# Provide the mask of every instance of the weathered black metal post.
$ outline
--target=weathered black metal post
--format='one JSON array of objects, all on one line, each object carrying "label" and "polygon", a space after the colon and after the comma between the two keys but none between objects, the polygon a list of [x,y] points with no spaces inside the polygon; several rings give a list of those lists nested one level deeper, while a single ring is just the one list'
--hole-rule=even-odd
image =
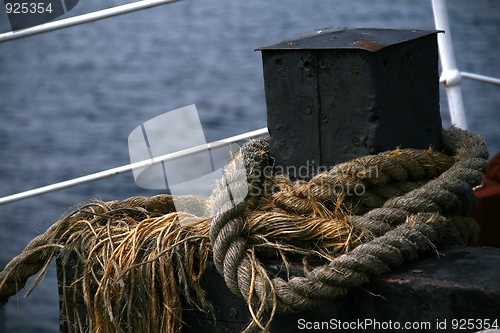
[{"label": "weathered black metal post", "polygon": [[[327,28],[298,36],[274,45],[258,48],[262,53],[268,124],[270,135],[270,154],[275,160],[275,171],[287,173],[292,179],[307,179],[319,171],[341,162],[363,156],[397,148],[440,148],[442,127],[439,106],[437,31],[368,29]],[[219,324],[237,332],[244,328],[250,317],[245,302],[224,289],[223,279],[210,264],[205,275],[204,286],[219,312]],[[186,312],[187,332],[216,332],[217,328],[209,324],[210,318],[203,315],[191,316],[190,312]],[[277,315],[272,332],[294,332],[300,330],[296,320]],[[337,317],[341,320],[347,318],[333,305],[321,310],[331,315],[326,320]],[[321,320],[321,316],[313,313],[303,313],[299,318]]]},{"label": "weathered black metal post", "polygon": [[262,52],[268,123],[271,156],[275,158],[277,167],[284,168],[292,178],[309,178],[320,167],[326,167],[358,157],[393,149],[397,147],[423,149],[433,146],[439,148],[441,144],[441,122],[439,106],[437,31],[374,29],[327,28],[298,36],[274,45],[259,48]]}]

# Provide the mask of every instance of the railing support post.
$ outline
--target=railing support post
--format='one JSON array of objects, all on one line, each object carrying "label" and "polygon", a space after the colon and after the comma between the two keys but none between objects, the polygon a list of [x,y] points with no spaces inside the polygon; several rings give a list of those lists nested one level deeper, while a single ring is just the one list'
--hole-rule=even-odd
[{"label": "railing support post", "polygon": [[446,4],[446,0],[432,0],[432,4],[434,15],[436,29],[445,31],[445,34],[439,34],[438,39],[439,51],[442,68],[441,81],[445,84],[448,100],[449,110],[451,117],[452,124],[463,129],[468,129],[468,125],[464,108],[461,86],[461,82],[462,76],[456,65],[456,60],[454,55],[452,39]]}]

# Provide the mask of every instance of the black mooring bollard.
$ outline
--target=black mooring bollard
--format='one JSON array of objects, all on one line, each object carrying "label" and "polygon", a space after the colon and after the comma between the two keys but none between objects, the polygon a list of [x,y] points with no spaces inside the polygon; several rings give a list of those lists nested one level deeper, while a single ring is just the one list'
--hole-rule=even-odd
[{"label": "black mooring bollard", "polygon": [[298,36],[274,45],[258,48],[262,53],[271,155],[275,160],[277,168],[282,168],[293,178],[309,179],[320,167],[326,167],[362,156],[400,147],[422,149],[441,146],[441,122],[439,106],[437,31],[376,29],[327,28]]},{"label": "black mooring bollard", "polygon": [[[274,45],[258,48],[262,53],[268,124],[270,136],[270,154],[275,161],[275,171],[287,173],[292,179],[309,179],[317,172],[337,163],[398,147],[424,149],[430,146],[440,148],[442,129],[439,106],[437,31],[370,29],[327,28],[298,36]],[[245,302],[234,295],[224,286],[224,282],[213,266],[208,265],[205,274],[205,287],[217,309],[219,325],[235,332],[240,332],[249,321],[249,313]],[[187,332],[216,332],[217,328],[206,315],[186,311]],[[295,319],[302,318],[312,320],[311,313],[291,316],[278,316],[272,326],[272,332],[290,332],[299,330]],[[335,307],[326,307],[323,313],[331,311],[331,319],[339,309]],[[272,269],[272,263],[268,263],[268,269]]]}]

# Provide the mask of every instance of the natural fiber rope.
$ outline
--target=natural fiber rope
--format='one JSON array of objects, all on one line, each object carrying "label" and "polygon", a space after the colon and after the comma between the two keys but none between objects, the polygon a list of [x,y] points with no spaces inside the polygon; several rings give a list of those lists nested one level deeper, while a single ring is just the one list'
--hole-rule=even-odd
[{"label": "natural fiber rope", "polygon": [[[83,206],[54,225],[34,240],[0,272],[0,307],[23,287],[30,276],[41,270],[35,282],[42,276],[54,255],[60,252],[77,251],[83,260],[88,256],[85,275],[72,284],[73,290],[81,281],[90,323],[96,332],[161,331],[176,332],[180,325],[179,294],[183,294],[191,304],[199,305],[189,295],[189,290],[194,288],[203,309],[209,309],[198,283],[207,254],[213,254],[213,261],[230,289],[247,300],[253,319],[248,329],[258,326],[266,332],[275,311],[298,310],[313,306],[344,293],[351,287],[365,283],[371,275],[380,274],[440,243],[468,244],[478,235],[478,225],[468,216],[478,204],[472,188],[480,184],[487,165],[488,151],[482,138],[453,127],[443,131],[443,151],[403,149],[368,156],[340,164],[308,181],[291,182],[286,175],[274,174],[267,139],[250,141],[237,152],[224,171],[224,178],[219,182],[208,203],[211,212],[207,215],[205,202],[189,196],[182,201],[191,211],[197,206],[197,216],[212,216],[211,220],[186,216],[199,223],[182,225],[174,212],[183,210],[170,196],[138,197],[105,203],[93,202]],[[136,313],[131,303],[137,293],[156,294],[134,280],[134,276],[161,280],[162,290],[173,299],[159,295],[153,305],[155,315]],[[262,261],[268,257],[281,259],[287,269],[287,278],[275,276],[268,271]],[[290,257],[304,261],[303,274],[295,275],[288,269]],[[268,322],[263,321],[265,309],[271,311]],[[161,323],[153,323],[157,313],[161,313]],[[94,298],[88,296],[92,288],[98,288]],[[122,302],[115,306],[110,300],[113,296]],[[145,285],[156,288],[156,282],[145,281]],[[159,265],[171,265],[162,269]]]},{"label": "natural fiber rope", "polygon": [[[21,254],[12,259],[0,274],[0,308],[7,303],[9,297],[14,295],[24,287],[29,277],[39,272],[38,276],[33,285],[34,286],[46,271],[50,262],[56,253],[64,247],[62,238],[76,221],[81,220],[97,215],[105,215],[107,212],[121,210],[130,217],[139,216],[142,218],[153,216],[159,216],[173,212],[175,212],[174,202],[171,196],[167,195],[159,195],[151,197],[143,197],[141,196],[133,197],[120,201],[113,201],[105,203],[91,203],[84,205],[61,221],[53,225],[44,233],[33,239],[26,247]],[[199,199],[191,197],[186,197],[185,204],[190,207],[199,207],[200,216],[204,215],[206,207],[200,203]]]},{"label": "natural fiber rope", "polygon": [[[348,287],[359,286],[368,281],[370,276],[380,274],[403,262],[414,258],[433,244],[446,241],[466,244],[476,237],[478,232],[477,224],[466,215],[472,212],[478,203],[472,189],[481,183],[487,164],[488,151],[482,138],[453,127],[443,132],[443,144],[446,155],[433,152],[404,149],[364,157],[338,165],[304,183],[295,186],[286,180],[284,186],[280,184],[269,184],[269,175],[265,175],[265,171],[270,162],[267,139],[262,139],[251,142],[242,147],[235,159],[243,159],[249,183],[241,181],[232,175],[238,173],[235,162],[225,169],[225,182],[220,182],[214,193],[211,204],[213,218],[210,231],[210,239],[213,245],[214,263],[231,290],[249,301],[260,305],[271,304],[270,298],[275,296],[279,310],[308,308],[317,305],[320,301],[333,298],[346,292]],[[304,215],[313,214],[313,205],[336,206],[341,200],[345,200],[349,209],[364,211],[365,205],[372,209],[362,216],[354,215],[345,216],[355,225],[364,227],[373,233],[373,239],[334,259],[322,266],[314,268],[303,277],[293,277],[286,281],[281,278],[255,274],[255,267],[263,264],[250,261],[248,253],[251,246],[247,241],[245,224],[250,217],[255,218],[263,197],[252,198],[252,193],[272,193],[266,198],[285,211]],[[368,190],[358,198],[342,197],[330,190],[340,183],[346,189],[361,184]],[[248,185],[250,194],[247,200],[229,208],[224,192],[245,190]],[[388,199],[383,190],[384,185],[400,195]],[[379,199],[368,202],[364,199],[376,193]],[[379,167],[377,174],[365,172],[370,167]],[[281,190],[271,191],[264,186],[278,185]],[[257,279],[251,287],[248,282],[252,275]],[[289,224],[294,223],[294,216],[289,214]],[[402,182],[410,183],[409,187],[400,186]],[[419,187],[423,179],[426,183]]]}]

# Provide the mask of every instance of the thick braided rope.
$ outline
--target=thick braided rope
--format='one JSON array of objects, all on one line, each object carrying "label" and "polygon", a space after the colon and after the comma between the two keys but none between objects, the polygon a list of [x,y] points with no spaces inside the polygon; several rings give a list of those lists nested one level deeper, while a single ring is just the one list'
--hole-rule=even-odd
[{"label": "thick braided rope", "polygon": [[[314,177],[308,183],[284,184],[295,188],[293,193],[270,192],[268,143],[266,139],[255,140],[244,145],[234,158],[244,161],[247,179],[242,179],[233,163],[226,167],[224,181],[220,182],[211,199],[212,217],[210,235],[216,268],[223,275],[227,285],[234,293],[253,302],[252,296],[257,296],[259,304],[271,303],[275,299],[280,310],[310,308],[323,300],[333,298],[346,292],[349,287],[359,286],[368,281],[370,276],[383,273],[407,260],[414,259],[420,253],[439,243],[467,244],[478,235],[478,226],[468,215],[476,208],[477,200],[472,189],[481,183],[482,175],[486,171],[488,152],[484,141],[479,137],[457,128],[452,127],[443,131],[444,154],[428,151],[404,149],[368,156],[344,163]],[[329,263],[306,272],[305,277],[295,276],[286,281],[281,278],[256,273],[255,264],[249,258],[249,247],[245,233],[246,213],[258,208],[262,200],[272,200],[275,205],[287,211],[303,215],[312,211],[311,202],[336,203],[339,199],[339,193],[334,190],[336,185],[342,185],[344,190],[353,189],[361,184],[368,190],[361,195],[344,198],[345,206],[354,212],[349,218],[354,225],[362,226],[373,233],[373,239],[336,258]],[[246,200],[235,205],[226,197],[229,191],[242,191],[247,189],[249,193]],[[377,172],[369,172],[371,167],[375,167]]]}]

